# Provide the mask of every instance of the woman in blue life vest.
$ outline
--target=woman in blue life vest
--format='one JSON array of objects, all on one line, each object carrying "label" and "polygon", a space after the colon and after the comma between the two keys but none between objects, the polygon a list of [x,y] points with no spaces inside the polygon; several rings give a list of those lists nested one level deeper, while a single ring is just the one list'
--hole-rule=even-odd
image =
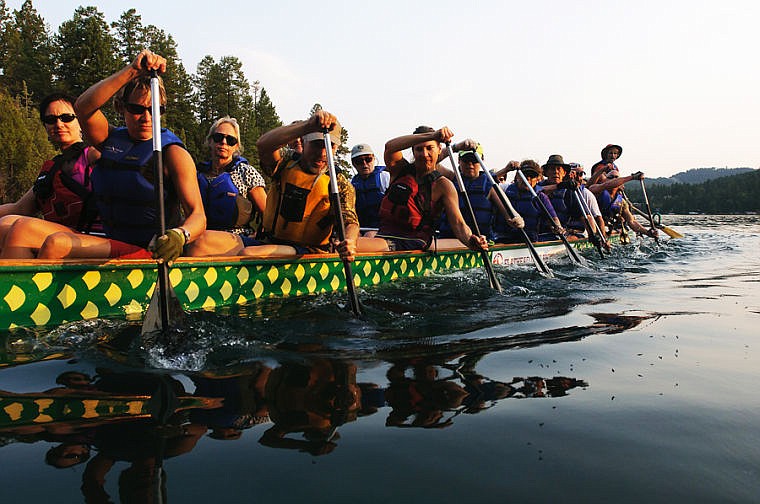
[{"label": "woman in blue life vest", "polygon": [[[376,158],[370,146],[366,144],[358,144],[351,149],[351,162],[357,173],[351,180],[356,194],[356,210],[361,228],[379,228],[379,211],[381,202],[390,184],[390,175],[384,166],[378,166]],[[363,230],[363,236],[372,237],[377,233],[376,229]]]},{"label": "woman in blue life vest", "polygon": [[[514,182],[503,188],[507,196],[515,209],[524,219],[524,229],[531,241],[542,241],[555,239],[554,231],[559,232],[564,232],[551,203],[544,192],[538,192],[537,196],[545,205],[551,217],[551,222],[547,221],[540,206],[534,199],[533,195],[520,177],[516,175]],[[525,160],[518,166],[533,189],[542,178],[543,171],[539,164],[533,160]],[[522,234],[497,222],[494,226],[495,242],[500,243],[518,243],[522,241]]]},{"label": "woman in blue life vest", "polygon": [[[235,118],[226,116],[214,121],[205,139],[210,151],[210,161],[198,163],[198,181],[207,221],[207,229],[200,237],[187,247],[187,256],[240,255],[244,248],[261,245],[256,236],[261,224],[262,217],[266,204],[266,193],[264,177],[241,155],[243,150],[239,124]],[[271,254],[277,252],[277,247],[272,246]],[[257,255],[267,255],[262,249]]]},{"label": "woman in blue life vest", "polygon": [[[91,176],[93,165],[100,155],[98,151],[82,143],[82,131],[73,108],[74,98],[61,93],[54,93],[43,98],[38,107],[41,120],[51,143],[62,152],[44,163],[35,183],[18,201],[0,205],[0,258],[33,259],[46,238],[55,232],[80,231],[100,231],[91,190]],[[39,214],[43,215],[41,219],[34,216]]]},{"label": "woman in blue life vest", "polygon": [[[108,258],[112,257],[153,258],[163,262],[171,262],[182,254],[184,245],[190,243],[203,233],[206,223],[193,160],[178,138],[167,129],[161,129],[161,136],[166,212],[166,233],[154,239],[160,223],[155,199],[150,74],[152,70],[162,73],[166,72],[166,59],[147,50],[142,50],[132,63],[87,89],[77,100],[74,107],[86,138],[101,151],[101,157],[93,173],[93,187],[106,237],[65,233],[56,233],[47,238],[39,253],[39,258]],[[110,124],[100,109],[113,97],[116,111],[123,115],[126,126],[118,128]],[[166,104],[166,92],[161,83],[159,100],[162,107]]]},{"label": "woman in blue life vest", "polygon": [[[437,170],[438,162],[442,155],[442,142],[449,142],[454,134],[447,126],[437,130],[426,126],[419,126],[412,135],[406,135],[389,140],[385,147],[385,164],[391,176],[391,184],[380,206],[380,228],[375,238],[362,237],[358,240],[357,249],[362,252],[427,249],[433,244],[434,225],[444,209],[456,239],[437,240],[436,248],[458,248],[464,245],[474,250],[487,250],[488,244],[485,236],[474,235],[460,212],[457,192],[454,184]],[[412,148],[413,162],[407,161],[403,155],[403,151]],[[461,141],[457,148],[466,147]]]},{"label": "woman in blue life vest", "polygon": [[[477,222],[479,231],[491,241],[493,237],[493,224],[497,221],[505,220],[508,226],[517,229],[525,225],[518,213],[513,219],[509,217],[489,179],[483,171],[475,155],[475,151],[483,159],[484,154],[481,145],[477,144],[476,151],[468,150],[459,151],[458,162],[465,188]],[[439,230],[439,238],[454,238],[453,232],[444,211],[441,218]],[[459,207],[467,224],[471,224],[469,214],[466,210],[466,203],[460,194],[459,201]]]}]

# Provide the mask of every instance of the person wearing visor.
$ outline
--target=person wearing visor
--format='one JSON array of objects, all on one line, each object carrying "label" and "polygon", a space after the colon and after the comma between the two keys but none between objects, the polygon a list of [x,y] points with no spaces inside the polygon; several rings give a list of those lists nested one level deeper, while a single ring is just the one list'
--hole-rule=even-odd
[{"label": "person wearing visor", "polygon": [[[179,138],[167,129],[161,129],[165,205],[166,211],[166,234],[155,236],[160,224],[154,182],[153,157],[154,152],[151,86],[151,70],[160,74],[166,71],[166,59],[146,49],[140,52],[132,63],[88,88],[76,101],[74,110],[81,124],[86,139],[101,151],[101,157],[93,171],[92,186],[106,237],[71,233],[55,233],[46,239],[38,254],[40,258],[153,258],[169,264],[182,254],[184,246],[198,238],[206,229],[206,219],[198,187],[195,164]],[[118,113],[123,116],[125,127],[111,125],[101,108],[112,99]],[[166,92],[159,78],[160,107],[162,115],[166,100]]]},{"label": "person wearing visor", "polygon": [[47,237],[56,232],[78,231],[82,232],[101,231],[92,195],[91,177],[94,164],[100,156],[99,152],[82,141],[81,127],[73,108],[74,98],[60,93],[54,93],[43,98],[39,105],[39,115],[50,141],[62,153],[45,162],[33,186],[17,201],[0,205],[0,258],[33,259]]},{"label": "person wearing visor", "polygon": [[357,173],[351,181],[356,193],[356,209],[361,228],[374,228],[365,230],[362,236],[372,237],[376,234],[379,223],[379,210],[382,199],[389,186],[390,180],[390,174],[385,170],[385,166],[378,166],[376,158],[370,146],[366,144],[358,144],[351,149],[351,162]]},{"label": "person wearing visor", "polygon": [[[522,178],[516,175],[513,184],[502,184],[502,188],[515,209],[524,220],[524,230],[532,242],[551,240],[555,239],[555,234],[565,232],[548,197],[543,191],[537,190],[537,195],[546,207],[552,220],[547,221],[539,204],[535,200],[530,190],[526,185]],[[534,160],[525,160],[520,163],[519,168],[530,186],[536,191],[536,186],[543,177],[543,171],[540,165]],[[520,243],[523,239],[522,234],[513,229],[496,228],[494,233],[496,243]]]},{"label": "person wearing visor", "polygon": [[[476,156],[483,160],[484,156],[482,147],[478,142],[475,150],[459,150],[458,162],[462,179],[480,231],[490,240],[494,238],[493,227],[518,229],[524,226],[524,222],[518,213],[514,218],[510,218],[497,194],[496,190],[484,172]],[[441,238],[453,238],[454,235],[445,212],[443,212],[439,229]],[[469,213],[465,211],[466,203],[460,194],[459,201],[459,208],[468,224],[471,225]]]},{"label": "person wearing visor", "polygon": [[[332,240],[334,220],[329,197],[329,179],[327,155],[323,131],[328,129],[334,157],[341,142],[341,125],[334,115],[324,110],[317,110],[309,119],[276,128],[262,135],[257,142],[257,146],[262,170],[272,178],[263,219],[265,242],[290,247],[293,254],[320,253],[330,253],[334,247],[343,260],[352,261],[356,251],[356,243],[359,233],[359,223],[355,208],[355,193],[352,185],[341,173],[337,173],[337,184],[347,239],[336,244]],[[284,147],[298,137],[302,139],[303,152],[299,154],[295,151]],[[242,253],[256,255],[256,251],[247,246]]]}]

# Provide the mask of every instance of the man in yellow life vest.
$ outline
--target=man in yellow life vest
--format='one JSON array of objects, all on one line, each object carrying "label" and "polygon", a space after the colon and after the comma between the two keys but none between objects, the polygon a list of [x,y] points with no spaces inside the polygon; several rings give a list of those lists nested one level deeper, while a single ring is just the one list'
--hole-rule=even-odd
[{"label": "man in yellow life vest", "polygon": [[[295,254],[330,252],[334,219],[329,198],[329,173],[323,133],[325,128],[329,130],[334,157],[339,145],[342,128],[334,115],[324,110],[318,110],[309,119],[273,129],[261,136],[257,142],[261,168],[272,179],[262,222],[269,242],[293,247]],[[337,174],[337,182],[344,223],[346,227],[346,240],[335,244],[335,249],[343,259],[351,261],[356,251],[356,242],[359,232],[359,225],[355,207],[355,192],[349,181],[341,174]],[[303,153],[284,147],[298,137],[302,139]]]}]

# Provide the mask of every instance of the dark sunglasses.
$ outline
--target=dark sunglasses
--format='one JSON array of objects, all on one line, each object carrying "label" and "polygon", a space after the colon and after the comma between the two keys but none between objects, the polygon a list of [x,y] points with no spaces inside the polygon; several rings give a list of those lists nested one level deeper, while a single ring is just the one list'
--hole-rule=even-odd
[{"label": "dark sunglasses", "polygon": [[[136,115],[143,115],[146,111],[150,114],[152,114],[151,106],[145,106],[137,104],[131,103],[125,103],[124,106],[125,110],[130,113]],[[165,106],[160,106],[159,109],[161,115],[163,115],[166,109]]]},{"label": "dark sunglasses", "polygon": [[214,133],[210,136],[215,143],[220,143],[225,139],[228,146],[234,146],[238,143],[238,139],[231,135],[226,135],[222,133]]},{"label": "dark sunglasses", "polygon": [[371,164],[374,158],[374,157],[370,155],[366,155],[364,156],[359,156],[352,158],[352,162],[356,164]]},{"label": "dark sunglasses", "polygon": [[47,115],[43,117],[43,123],[50,125],[54,125],[59,120],[64,123],[69,123],[76,119],[76,115],[71,113],[66,113],[58,115]]}]

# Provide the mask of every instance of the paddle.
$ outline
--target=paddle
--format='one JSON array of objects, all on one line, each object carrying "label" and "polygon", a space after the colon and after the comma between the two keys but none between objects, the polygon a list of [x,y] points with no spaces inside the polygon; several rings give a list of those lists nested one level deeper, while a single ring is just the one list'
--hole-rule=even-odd
[{"label": "paddle", "polygon": [[[157,270],[157,282],[150,302],[145,314],[141,331],[141,336],[159,331],[163,333],[167,332],[172,324],[172,318],[176,326],[184,313],[177,299],[169,280],[167,263],[163,261],[158,263]],[[154,179],[156,203],[159,220],[158,237],[166,234],[164,196],[164,188],[161,133],[160,100],[160,86],[157,72],[154,68],[151,72],[151,111],[153,142]]]},{"label": "paddle", "polygon": [[[485,173],[490,182],[495,189],[497,196],[511,218],[514,218],[517,213],[514,209],[506,195],[498,183],[496,183],[487,167],[485,165],[477,152],[473,151],[476,159]],[[524,229],[520,228],[519,230],[523,236],[523,240],[529,250],[534,264],[539,272],[552,277],[552,272],[543,260],[528,236]]]},{"label": "paddle", "polygon": [[[447,150],[457,182],[460,199],[464,201],[470,218],[472,223],[472,227],[476,235],[482,236],[477,223],[475,214],[465,187],[458,165],[454,159],[450,142],[446,142]],[[495,274],[489,254],[486,250],[480,249],[483,264],[489,278],[490,286],[502,294],[503,290]]]},{"label": "paddle", "polygon": [[[684,238],[684,235],[667,226],[660,223],[656,223],[656,227],[661,230],[665,233],[672,238],[677,239]],[[627,197],[624,193],[625,198],[629,205],[632,210],[639,215],[643,217],[647,217],[647,215],[640,209],[635,206]]]},{"label": "paddle", "polygon": [[[546,218],[551,221],[551,215],[548,210],[543,201],[541,200],[520,169],[517,169],[517,174],[531,193],[535,201],[537,201]],[[555,233],[556,236],[561,239],[571,259],[578,264],[583,264],[580,258],[562,233]]]},{"label": "paddle", "polygon": [[[330,181],[329,186],[329,196],[331,208],[334,215],[339,241],[343,242],[346,238],[345,227],[337,183],[337,179],[332,150],[332,145],[328,129],[326,127],[323,132]],[[351,264],[348,260],[342,259],[344,269],[345,279],[352,311],[356,317],[361,316],[361,309],[355,288]]]},{"label": "paddle", "polygon": [[[650,223],[651,229],[656,231],[656,227],[651,210],[650,204],[648,198],[646,191],[645,184],[643,178],[639,179],[647,210],[648,218]],[[659,244],[659,239],[655,233],[654,239],[655,243]]]}]

